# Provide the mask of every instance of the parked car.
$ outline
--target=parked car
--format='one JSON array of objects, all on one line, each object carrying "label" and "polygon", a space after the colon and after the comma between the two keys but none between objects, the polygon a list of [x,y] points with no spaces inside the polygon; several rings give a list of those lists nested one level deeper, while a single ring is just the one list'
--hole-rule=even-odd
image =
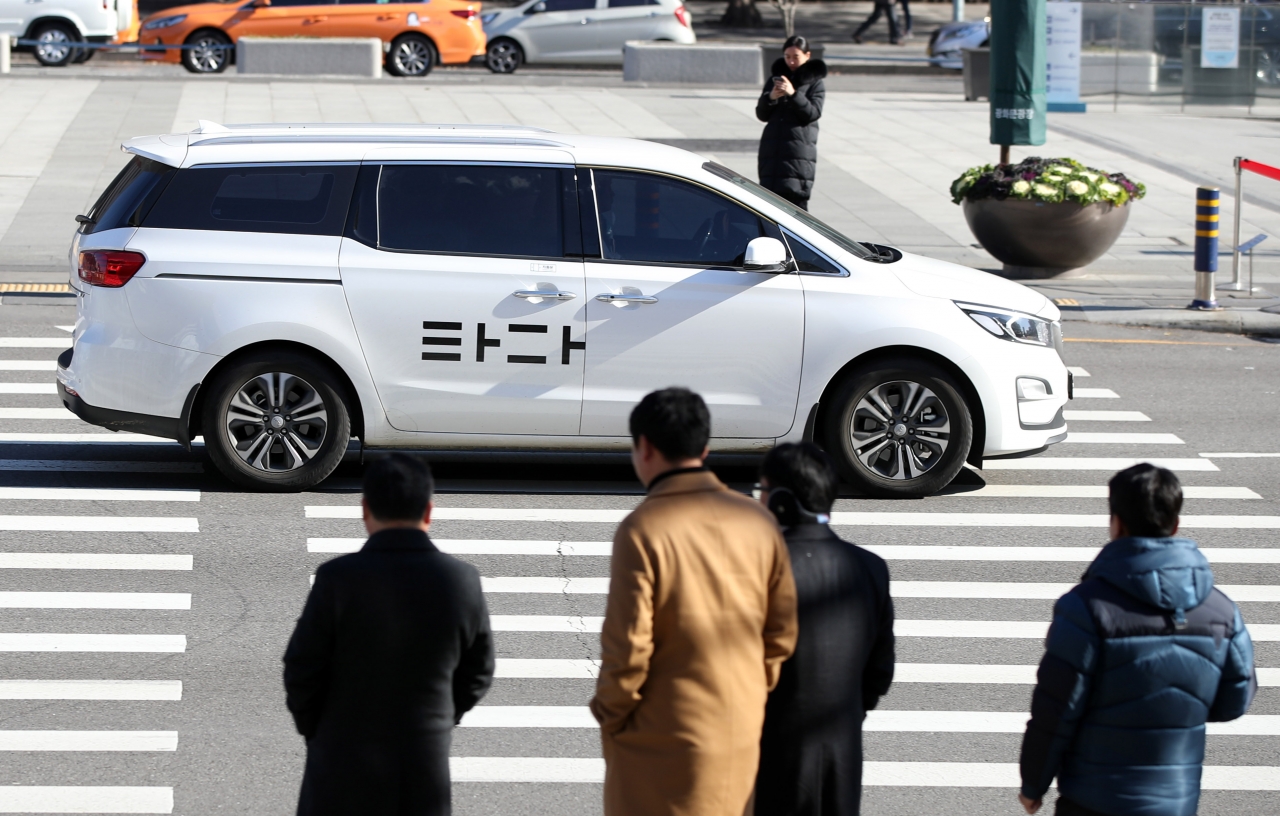
[{"label": "parked car", "polygon": [[90,43],[129,42],[137,24],[136,0],[0,0],[0,32],[8,33],[19,39],[37,41],[37,45],[20,46],[15,50],[32,53],[41,65],[56,67],[85,62],[93,56],[95,49],[75,47],[75,43]]},{"label": "parked car", "polygon": [[686,44],[696,43],[689,12],[680,0],[529,0],[519,6],[483,14],[482,19],[488,40],[486,64],[495,73],[511,73],[524,63],[586,63],[619,64],[623,61],[623,45],[630,40],[669,41]]},{"label": "parked car", "polygon": [[695,387],[708,402],[713,418],[712,451],[760,455],[781,441],[818,440],[859,488],[878,495],[921,497],[947,486],[967,461],[980,467],[984,456],[1033,451],[1066,439],[1071,377],[1063,363],[1060,311],[1041,293],[994,275],[849,237],[730,169],[678,148],[638,140],[561,134],[530,127],[397,125],[220,125],[204,122],[191,133],[134,138],[122,145],[133,157],[80,222],[71,244],[70,283],[79,296],[72,345],[58,358],[57,385],[63,405],[90,424],[190,442],[200,434],[211,460],[229,478],[254,490],[306,490],[331,474],[356,436],[365,449],[621,453],[630,449],[628,414],[646,392],[674,384]]},{"label": "parked car", "polygon": [[195,46],[189,49],[154,49],[141,51],[142,58],[183,64],[192,73],[219,73],[235,61],[232,46],[241,36],[377,37],[384,42],[386,70],[393,75],[414,77],[427,75],[435,64],[465,63],[485,54],[485,36],[479,18],[481,3],[470,0],[433,0],[417,3],[380,3],[373,0],[347,0],[325,3],[314,0],[253,0],[243,3],[204,3],[176,7],[151,15],[142,23],[139,44],[159,44]]},{"label": "parked car", "polygon": [[983,47],[989,44],[990,28],[989,17],[982,20],[973,20],[948,23],[932,32],[927,48],[927,53],[932,64],[939,67],[957,70],[963,68],[962,49]]}]

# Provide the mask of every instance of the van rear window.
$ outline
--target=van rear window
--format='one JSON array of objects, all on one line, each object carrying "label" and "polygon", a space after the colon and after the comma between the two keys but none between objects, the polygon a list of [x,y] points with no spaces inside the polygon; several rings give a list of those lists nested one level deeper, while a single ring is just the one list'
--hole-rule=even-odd
[{"label": "van rear window", "polygon": [[101,195],[88,214],[91,222],[84,224],[83,233],[90,234],[123,227],[136,227],[141,225],[147,214],[176,171],[173,167],[135,155],[126,165]]},{"label": "van rear window", "polygon": [[341,234],[358,167],[354,165],[238,166],[191,167],[180,171],[145,221],[144,226],[157,228],[325,235]]}]

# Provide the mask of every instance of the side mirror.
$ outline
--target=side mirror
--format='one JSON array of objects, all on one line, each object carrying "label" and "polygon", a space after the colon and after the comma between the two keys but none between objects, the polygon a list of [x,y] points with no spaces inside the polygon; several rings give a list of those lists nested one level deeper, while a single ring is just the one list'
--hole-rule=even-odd
[{"label": "side mirror", "polygon": [[525,14],[545,13],[547,9],[545,2],[539,2],[525,10]]},{"label": "side mirror", "polygon": [[743,265],[743,270],[772,273],[788,272],[787,254],[785,246],[779,240],[769,237],[759,237],[750,241],[746,247]]}]

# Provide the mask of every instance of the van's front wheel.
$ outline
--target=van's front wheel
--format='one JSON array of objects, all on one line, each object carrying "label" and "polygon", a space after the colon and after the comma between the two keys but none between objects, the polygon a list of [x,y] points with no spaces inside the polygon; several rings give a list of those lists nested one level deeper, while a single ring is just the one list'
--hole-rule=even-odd
[{"label": "van's front wheel", "polygon": [[286,492],[309,489],[329,476],[341,461],[350,440],[349,411],[337,376],[326,367],[301,354],[275,354],[247,359],[220,373],[211,383],[201,420],[207,452],[220,471],[235,483],[254,490]]},{"label": "van's front wheel", "polygon": [[852,373],[838,389],[826,419],[825,440],[847,479],[863,493],[888,498],[914,498],[934,494],[949,484],[963,466],[973,440],[972,415],[952,377],[942,369],[924,361],[895,362],[883,361]]}]

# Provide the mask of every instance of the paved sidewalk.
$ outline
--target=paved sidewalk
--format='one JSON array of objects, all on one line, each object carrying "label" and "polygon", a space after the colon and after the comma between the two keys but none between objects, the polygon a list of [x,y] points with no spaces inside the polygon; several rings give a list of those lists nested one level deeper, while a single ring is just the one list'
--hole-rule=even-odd
[{"label": "paved sidewalk", "polygon": [[[632,88],[600,72],[568,72],[574,84],[559,82],[551,72],[502,83],[464,72],[441,72],[425,82],[311,82],[157,76],[150,81],[11,75],[0,82],[0,282],[54,282],[66,279],[66,253],[75,213],[83,212],[126,159],[116,146],[129,136],[191,129],[199,118],[228,122],[275,121],[395,121],[521,123],[557,130],[656,139],[692,149],[753,175],[760,124],[754,117],[754,89]],[[1280,164],[1274,145],[1274,124],[1266,120],[1166,114],[1159,109],[1123,108],[1118,113],[1096,110],[1084,115],[1050,115],[1048,144],[1033,151],[1014,149],[1014,160],[1030,154],[1069,156],[1110,171],[1120,170],[1148,184],[1148,198],[1134,204],[1128,226],[1116,246],[1095,264],[1056,280],[1032,284],[1051,295],[1081,304],[1071,317],[1118,322],[1189,320],[1207,321],[1203,326],[1280,331],[1280,316],[1261,312],[1257,306],[1278,302],[1219,296],[1233,308],[1230,316],[1195,316],[1180,311],[1191,300],[1194,187],[1208,181],[1231,191],[1231,156],[1242,154]],[[813,212],[856,237],[991,271],[1000,266],[974,242],[959,208],[949,201],[948,185],[964,168],[996,159],[997,149],[987,143],[987,105],[964,102],[958,93],[859,90],[869,78],[832,77],[823,122]],[[1274,234],[1254,255],[1255,283],[1280,294],[1280,184],[1250,177],[1242,235]],[[1228,194],[1223,201],[1224,248],[1228,246],[1233,205]]]}]

